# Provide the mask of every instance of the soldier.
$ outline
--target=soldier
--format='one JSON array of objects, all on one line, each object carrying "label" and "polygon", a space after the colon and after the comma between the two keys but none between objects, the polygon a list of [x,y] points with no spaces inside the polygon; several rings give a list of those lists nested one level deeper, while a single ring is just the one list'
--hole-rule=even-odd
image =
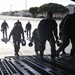
[{"label": "soldier", "polygon": [[27,38],[31,38],[31,24],[29,20],[27,24],[26,23],[25,31],[27,34]]},{"label": "soldier", "polygon": [[[18,52],[19,52],[20,47],[21,37],[24,41],[25,37],[24,39],[24,32],[22,26],[20,21],[19,23],[19,19],[15,24],[15,25],[12,30],[9,36],[9,41],[12,34],[13,38],[14,47],[15,55],[19,56]],[[22,34],[22,38],[21,36]]]},{"label": "soldier", "polygon": [[[72,45],[71,53],[70,54],[73,58],[75,54],[75,12],[72,14],[68,14],[64,24],[63,31],[63,32],[65,36],[65,37],[64,41],[57,51],[57,56],[59,56],[60,51],[61,51],[65,48],[66,44],[68,45],[69,44],[69,40],[72,40],[70,41]],[[66,43],[66,41],[67,41],[67,42]]]},{"label": "soldier", "polygon": [[33,34],[31,40],[29,44],[30,48],[33,44],[32,44],[33,42],[35,46],[35,50],[36,54],[38,54],[39,48],[39,38],[38,33],[38,29],[35,29],[33,32]]},{"label": "soldier", "polygon": [[69,40],[69,39],[67,35],[65,35],[64,30],[64,28],[66,24],[65,24],[68,17],[68,16],[67,14],[61,22],[59,26],[59,33],[60,39],[62,42],[56,53],[57,57],[59,57],[59,52],[60,54],[61,50],[64,55],[66,53],[64,49],[68,46],[70,41]]},{"label": "soldier", "polygon": [[7,23],[5,19],[1,26],[1,30],[3,33],[3,38],[6,38],[7,40],[7,28],[9,28],[8,24]]},{"label": "soldier", "polygon": [[[51,46],[51,58],[54,59],[56,57],[56,47],[55,47],[55,42],[57,42],[58,39],[58,36],[57,36],[57,24],[56,21],[53,19],[53,15],[52,12],[49,12],[47,13],[47,18],[40,21],[39,25],[38,25],[38,31],[39,31],[39,39],[40,39],[40,45],[39,45],[39,48],[40,48],[40,56],[41,56],[41,60],[43,60],[43,54],[44,54],[45,46],[47,40],[50,43],[50,46]],[[56,37],[54,38],[54,37]],[[55,39],[56,38],[56,39]]]}]

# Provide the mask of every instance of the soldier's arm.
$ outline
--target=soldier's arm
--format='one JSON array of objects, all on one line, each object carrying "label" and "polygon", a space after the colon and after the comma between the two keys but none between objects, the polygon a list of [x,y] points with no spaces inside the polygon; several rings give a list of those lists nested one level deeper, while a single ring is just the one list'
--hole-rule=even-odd
[{"label": "soldier's arm", "polygon": [[14,28],[15,30],[14,26],[9,35],[9,41],[11,37],[13,34],[14,36]]},{"label": "soldier's arm", "polygon": [[3,28],[3,24],[2,22],[1,29],[2,31]]},{"label": "soldier's arm", "polygon": [[54,32],[54,35],[56,39],[57,42],[58,39],[58,35],[57,24],[55,20]]},{"label": "soldier's arm", "polygon": [[9,27],[9,25],[7,24],[8,29]]},{"label": "soldier's arm", "polygon": [[24,35],[24,31],[22,27],[22,33],[23,41],[25,39]]},{"label": "soldier's arm", "polygon": [[9,40],[10,40],[12,33],[13,35],[13,30],[12,30],[9,35]]}]

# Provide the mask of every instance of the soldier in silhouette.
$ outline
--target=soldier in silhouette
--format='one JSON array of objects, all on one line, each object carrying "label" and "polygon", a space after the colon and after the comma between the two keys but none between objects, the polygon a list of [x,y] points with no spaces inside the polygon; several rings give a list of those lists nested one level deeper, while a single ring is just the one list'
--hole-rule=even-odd
[{"label": "soldier in silhouette", "polygon": [[25,31],[27,34],[27,38],[31,38],[31,24],[29,20],[27,24],[26,23]]},{"label": "soldier in silhouette", "polygon": [[12,34],[13,38],[14,48],[15,55],[19,56],[18,52],[19,52],[20,47],[21,37],[24,41],[24,33],[21,22],[19,20],[13,25],[15,25],[12,30],[9,36],[9,41]]},{"label": "soldier in silhouette", "polygon": [[9,28],[8,24],[7,23],[5,19],[1,26],[1,30],[3,34],[3,40],[4,38],[7,39],[7,28]]},{"label": "soldier in silhouette", "polygon": [[[39,36],[40,42],[39,49],[40,47],[40,52],[41,60],[43,60],[43,56],[45,48],[46,41],[48,41],[50,43],[51,49],[51,57],[53,60],[56,56],[56,52],[55,41],[56,43],[58,39],[57,32],[57,24],[55,20],[53,18],[53,13],[52,12],[48,12],[47,14],[47,18],[40,21],[39,25],[38,26]],[[55,37],[55,38],[54,39],[54,37]]]},{"label": "soldier in silhouette", "polygon": [[70,41],[69,40],[68,36],[66,34],[65,36],[64,29],[64,28],[66,24],[65,24],[68,17],[68,15],[66,15],[61,22],[59,26],[59,35],[60,39],[62,42],[56,53],[57,57],[59,57],[59,53],[62,51],[63,54],[67,53],[65,52],[65,48],[68,46]]},{"label": "soldier in silhouette", "polygon": [[29,46],[32,46],[33,42],[35,46],[34,45],[36,54],[38,54],[39,48],[39,38],[38,33],[38,29],[36,28],[33,32],[33,34],[31,38],[31,40],[29,44]]},{"label": "soldier in silhouette", "polygon": [[59,56],[59,54],[65,47],[66,46],[69,44],[69,39],[72,45],[72,48],[70,54],[73,58],[75,54],[75,11],[73,14],[69,14],[65,17],[67,17],[64,24],[63,31],[65,37],[63,38],[65,38],[62,44],[57,51],[57,56]]}]

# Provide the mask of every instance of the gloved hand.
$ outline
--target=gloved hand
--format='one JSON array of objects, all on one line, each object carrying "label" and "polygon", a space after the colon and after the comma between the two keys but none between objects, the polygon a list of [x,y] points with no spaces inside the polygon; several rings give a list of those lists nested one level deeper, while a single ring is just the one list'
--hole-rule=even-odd
[{"label": "gloved hand", "polygon": [[56,42],[57,46],[60,46],[62,44],[57,40]]},{"label": "gloved hand", "polygon": [[62,45],[61,44],[59,41],[58,35],[56,38],[56,41],[55,41],[57,45],[58,46]]}]

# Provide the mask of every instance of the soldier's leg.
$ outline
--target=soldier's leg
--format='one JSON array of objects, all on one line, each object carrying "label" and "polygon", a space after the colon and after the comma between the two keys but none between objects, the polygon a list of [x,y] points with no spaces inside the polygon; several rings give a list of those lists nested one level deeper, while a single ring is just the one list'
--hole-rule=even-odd
[{"label": "soldier's leg", "polygon": [[17,54],[19,57],[18,51],[19,53],[20,45],[20,40],[18,40],[17,43]]},{"label": "soldier's leg", "polygon": [[56,53],[55,42],[54,38],[53,37],[48,40],[50,44],[51,48],[51,57],[53,60],[56,56]]},{"label": "soldier's leg", "polygon": [[3,39],[4,37],[4,28],[3,30]]},{"label": "soldier's leg", "polygon": [[40,42],[39,47],[41,60],[43,60],[43,58],[45,47],[46,40],[45,39],[41,39]]},{"label": "soldier's leg", "polygon": [[35,53],[38,54],[37,43],[36,41],[35,44]]},{"label": "soldier's leg", "polygon": [[29,38],[31,38],[31,30],[29,30]]},{"label": "soldier's leg", "polygon": [[75,54],[75,38],[73,38],[71,39],[72,47],[70,54],[73,58]]},{"label": "soldier's leg", "polygon": [[28,37],[28,29],[27,31],[27,39]]},{"label": "soldier's leg", "polygon": [[6,40],[7,38],[7,29],[6,31]]},{"label": "soldier's leg", "polygon": [[17,54],[17,45],[15,40],[14,42],[14,50],[16,56]]},{"label": "soldier's leg", "polygon": [[[64,33],[63,35],[61,31],[60,40],[63,42],[61,44],[66,41],[64,39],[65,37]],[[62,52],[62,54],[66,54],[65,49],[63,49]],[[67,44],[66,47],[68,44],[67,42]]]},{"label": "soldier's leg", "polygon": [[69,40],[68,38],[64,38],[63,41],[63,42],[59,48],[58,49],[56,53],[57,53],[57,57],[59,57],[59,53],[63,50],[68,46],[70,41]]}]

